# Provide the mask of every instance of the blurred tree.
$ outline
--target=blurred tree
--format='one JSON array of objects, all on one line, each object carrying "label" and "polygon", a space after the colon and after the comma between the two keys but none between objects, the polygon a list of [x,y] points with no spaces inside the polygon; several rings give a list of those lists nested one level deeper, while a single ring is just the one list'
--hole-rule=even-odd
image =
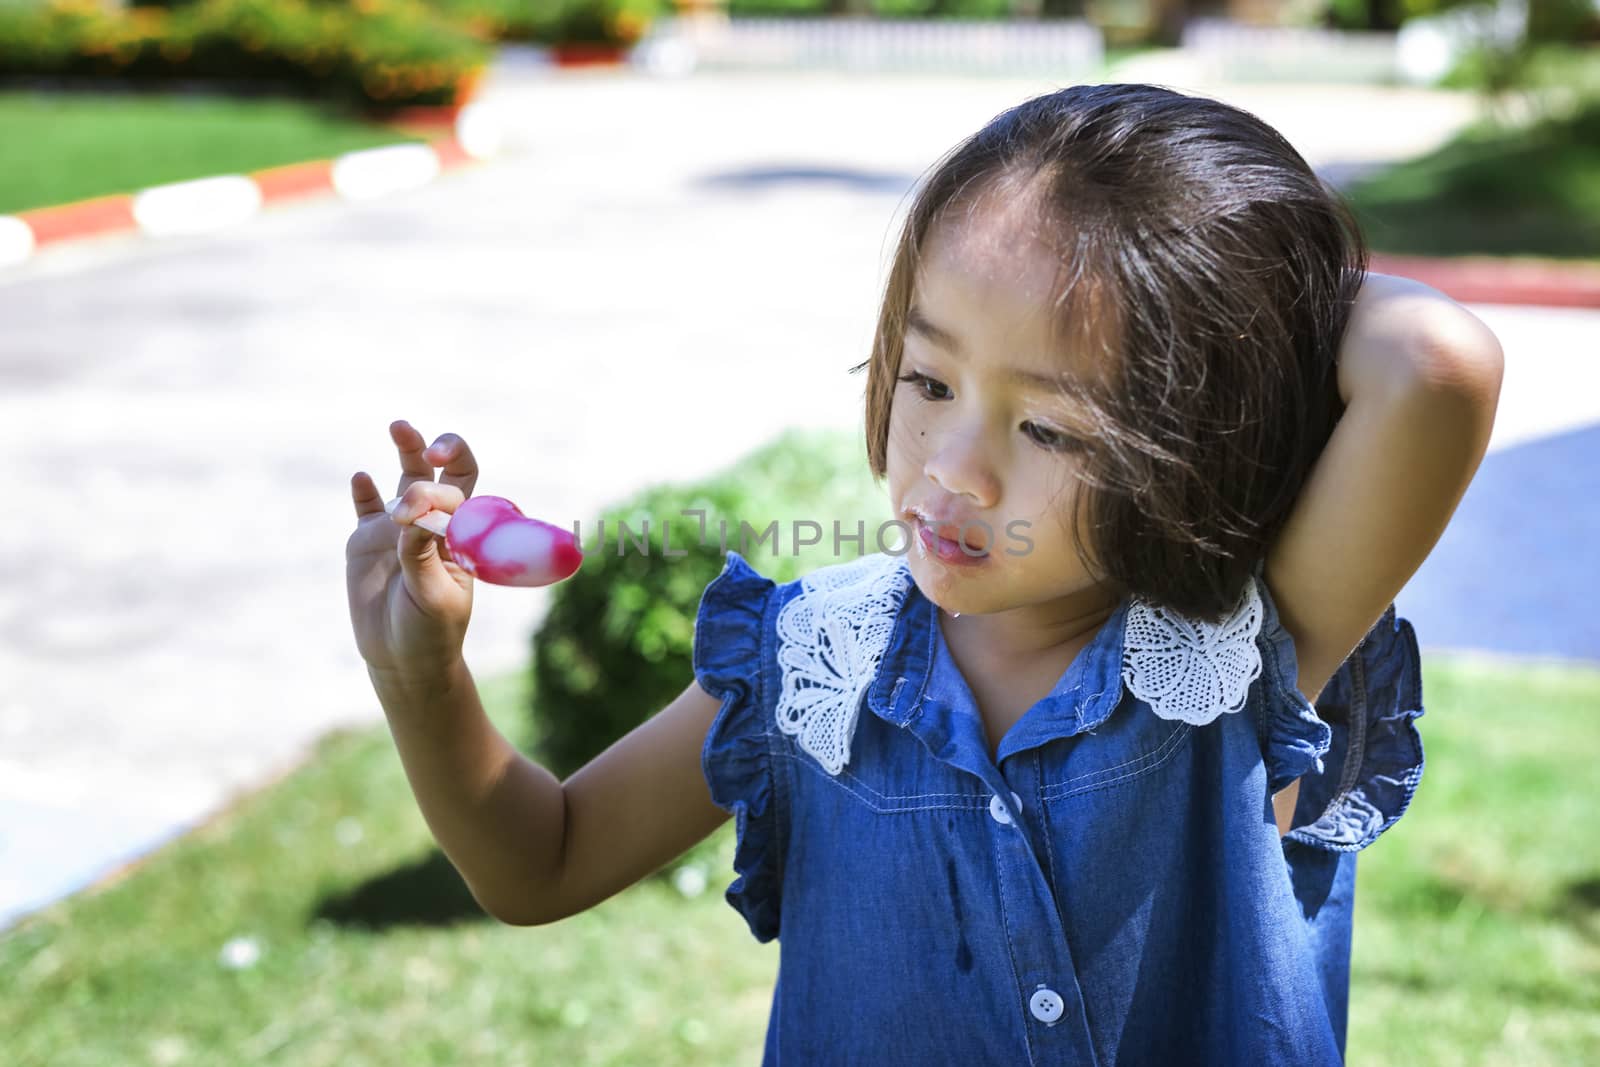
[{"label": "blurred tree", "polygon": [[1470,29],[1469,39],[1454,76],[1459,84],[1470,84],[1481,91],[1489,112],[1504,121],[1553,114],[1567,105],[1571,86],[1549,85],[1540,70],[1553,56],[1578,55],[1582,44],[1600,41],[1600,11],[1593,0],[1404,0],[1408,17],[1435,16],[1459,16]]},{"label": "blurred tree", "polygon": [[1397,3],[1403,19],[1435,15],[1457,10],[1476,10],[1484,19],[1496,11],[1514,18],[1524,26],[1524,39],[1530,43],[1571,43],[1594,40],[1600,29],[1600,11],[1593,0],[1331,0],[1330,9],[1350,5],[1360,6],[1372,3]]},{"label": "blurred tree", "polygon": [[1529,0],[1526,37],[1530,42],[1575,42],[1581,40],[1592,40],[1600,16],[1592,0]]},{"label": "blurred tree", "polygon": [[1167,47],[1177,47],[1181,42],[1183,28],[1190,12],[1190,0],[1152,0],[1152,8],[1151,31],[1146,43]]},{"label": "blurred tree", "polygon": [[[1354,31],[1397,31],[1406,18],[1414,16],[1416,12],[1408,9],[1412,0],[1329,0],[1323,22],[1330,28]],[[1433,0],[1421,0],[1426,4]]]}]

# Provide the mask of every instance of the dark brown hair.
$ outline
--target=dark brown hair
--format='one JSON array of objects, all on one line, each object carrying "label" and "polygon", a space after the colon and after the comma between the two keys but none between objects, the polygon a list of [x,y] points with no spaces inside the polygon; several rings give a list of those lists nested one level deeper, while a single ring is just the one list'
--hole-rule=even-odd
[{"label": "dark brown hair", "polygon": [[1032,237],[1060,254],[1052,320],[1064,352],[1084,353],[1097,373],[1080,375],[1070,394],[1096,431],[1080,467],[1083,482],[1068,529],[1079,529],[1077,508],[1085,508],[1093,543],[1077,550],[1099,578],[1176,611],[1217,622],[1232,607],[1284,521],[1343,409],[1336,382],[1337,351],[1368,265],[1368,249],[1348,205],[1277,131],[1241,108],[1148,84],[1075,85],[1013,106],[945,154],[916,192],[898,240],[870,358],[852,370],[867,368],[865,436],[874,477],[885,477],[889,415],[921,253],[931,226],[988,198],[1023,198],[1039,220]]}]

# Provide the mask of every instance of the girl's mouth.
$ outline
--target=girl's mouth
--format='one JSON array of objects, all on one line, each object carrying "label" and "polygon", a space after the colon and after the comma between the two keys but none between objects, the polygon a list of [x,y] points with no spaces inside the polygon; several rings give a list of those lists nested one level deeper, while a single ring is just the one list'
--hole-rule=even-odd
[{"label": "girl's mouth", "polygon": [[960,566],[980,566],[988,560],[988,552],[975,550],[970,543],[953,540],[940,536],[918,516],[915,521],[918,542],[924,556],[931,555],[946,564]]}]

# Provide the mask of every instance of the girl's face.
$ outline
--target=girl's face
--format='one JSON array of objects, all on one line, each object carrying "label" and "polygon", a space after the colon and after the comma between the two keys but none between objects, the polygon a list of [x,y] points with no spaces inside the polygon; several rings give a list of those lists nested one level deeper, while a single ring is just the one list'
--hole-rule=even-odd
[{"label": "girl's face", "polygon": [[892,506],[912,530],[907,559],[920,591],[947,612],[981,614],[1057,604],[1097,587],[1074,549],[1074,533],[1067,529],[1087,428],[1052,384],[1074,368],[1052,331],[1049,313],[1058,259],[1027,236],[1027,210],[1003,204],[969,217],[959,211],[930,230],[913,293],[904,347],[890,412],[886,464]]}]

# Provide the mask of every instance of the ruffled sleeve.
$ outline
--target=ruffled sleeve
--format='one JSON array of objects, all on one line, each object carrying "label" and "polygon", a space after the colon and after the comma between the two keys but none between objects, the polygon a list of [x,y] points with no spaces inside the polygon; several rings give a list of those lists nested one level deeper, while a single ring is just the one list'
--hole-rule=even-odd
[{"label": "ruffled sleeve", "polygon": [[1276,794],[1297,779],[1323,768],[1323,757],[1330,749],[1332,731],[1298,689],[1297,657],[1292,636],[1283,625],[1264,577],[1264,564],[1257,567],[1255,579],[1263,611],[1262,624],[1256,640],[1262,658],[1260,725],[1270,793]]},{"label": "ruffled sleeve", "polygon": [[1295,828],[1285,837],[1304,844],[1333,851],[1352,852],[1367,847],[1404,814],[1421,781],[1424,768],[1423,744],[1414,722],[1423,714],[1420,654],[1410,621],[1397,617],[1393,603],[1333,677],[1317,700],[1317,713],[1331,724],[1332,738],[1323,773],[1303,782],[1296,807]]},{"label": "ruffled sleeve", "polygon": [[1260,713],[1270,792],[1275,793],[1301,779],[1293,826],[1284,839],[1332,851],[1356,851],[1368,846],[1404,813],[1421,780],[1424,765],[1422,743],[1414,721],[1422,715],[1420,654],[1412,627],[1391,604],[1322,690],[1314,708],[1298,690],[1297,659],[1292,636],[1283,626],[1260,567],[1256,576],[1265,614],[1258,641],[1263,655],[1263,702]]},{"label": "ruffled sleeve", "polygon": [[734,864],[738,877],[725,892],[727,902],[743,915],[757,941],[767,942],[778,936],[785,813],[774,777],[772,702],[763,685],[765,613],[776,584],[754,571],[737,552],[728,552],[722,573],[707,585],[699,605],[693,639],[693,667],[696,680],[706,692],[721,699],[721,706],[707,734],[702,751],[702,766],[714,803],[735,815],[737,840]]}]

